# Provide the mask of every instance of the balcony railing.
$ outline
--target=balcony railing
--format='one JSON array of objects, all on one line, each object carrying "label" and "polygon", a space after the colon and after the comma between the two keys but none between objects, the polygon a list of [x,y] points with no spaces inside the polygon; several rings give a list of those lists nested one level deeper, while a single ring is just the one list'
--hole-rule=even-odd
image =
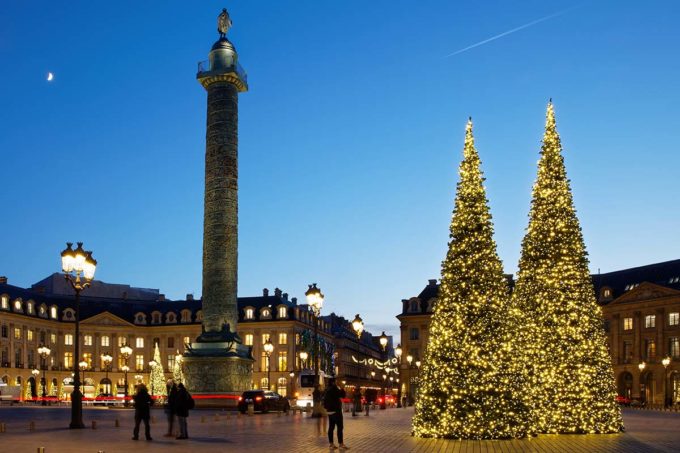
[{"label": "balcony railing", "polygon": [[[247,73],[237,61],[231,68],[239,77],[247,85]],[[213,69],[211,65],[210,60],[206,60],[198,63],[198,75],[211,72]]]}]

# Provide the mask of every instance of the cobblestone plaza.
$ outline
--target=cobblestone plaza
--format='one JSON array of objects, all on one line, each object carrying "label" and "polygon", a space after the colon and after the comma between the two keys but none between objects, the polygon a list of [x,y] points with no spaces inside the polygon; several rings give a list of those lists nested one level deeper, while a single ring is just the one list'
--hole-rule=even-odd
[{"label": "cobblestone plaza", "polygon": [[[6,432],[0,434],[0,451],[13,453],[34,452],[40,447],[44,447],[46,453],[63,452],[95,452],[154,451],[183,452],[197,450],[204,452],[240,451],[249,452],[281,451],[290,452],[328,451],[326,436],[317,434],[316,420],[303,415],[257,414],[253,416],[238,416],[234,413],[201,410],[193,411],[189,418],[189,439],[184,441],[163,437],[167,426],[163,410],[153,410],[152,434],[154,441],[132,441],[133,412],[129,410],[84,409],[84,420],[88,430],[68,430],[69,408],[15,407],[2,407],[0,411],[0,423],[5,423]],[[665,412],[624,410],[625,433],[610,435],[543,435],[529,439],[505,441],[466,441],[421,439],[410,437],[410,423],[413,409],[395,409],[371,411],[370,416],[345,417],[345,442],[355,452],[552,452],[584,453],[589,452],[667,452],[680,451],[680,414]],[[28,430],[31,420],[35,425],[34,431]],[[96,421],[96,430],[91,429],[92,421]],[[116,418],[120,426],[116,427]]]}]

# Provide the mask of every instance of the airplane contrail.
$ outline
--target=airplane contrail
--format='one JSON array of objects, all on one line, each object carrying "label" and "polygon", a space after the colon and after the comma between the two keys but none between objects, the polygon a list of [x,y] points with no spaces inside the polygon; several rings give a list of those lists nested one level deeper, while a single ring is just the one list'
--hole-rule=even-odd
[{"label": "airplane contrail", "polygon": [[541,18],[535,20],[528,23],[504,32],[456,51],[445,56],[444,59],[467,51],[495,40],[508,35],[545,21],[558,16],[562,15],[576,7],[572,7]]}]

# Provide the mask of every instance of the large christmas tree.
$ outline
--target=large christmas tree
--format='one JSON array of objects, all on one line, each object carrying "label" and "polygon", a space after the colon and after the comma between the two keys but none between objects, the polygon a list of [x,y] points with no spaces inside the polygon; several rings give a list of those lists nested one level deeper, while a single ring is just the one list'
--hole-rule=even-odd
[{"label": "large christmas tree", "polygon": [[413,422],[413,432],[415,436],[471,439],[506,438],[521,437],[527,434],[528,414],[520,396],[522,384],[514,370],[513,341],[514,317],[508,312],[509,300],[507,284],[493,237],[493,227],[483,182],[480,160],[475,148],[471,120],[467,125],[463,159],[459,169],[460,176],[450,230],[449,250],[443,262],[438,299],[433,311],[424,363],[420,371],[418,394]]},{"label": "large christmas tree", "polygon": [[167,395],[166,383],[163,365],[162,366],[161,356],[158,343],[155,344],[153,361],[155,362],[155,365],[151,367],[150,380],[150,390],[155,397],[159,395],[163,396]]},{"label": "large christmas tree", "polygon": [[610,433],[622,430],[621,413],[616,403],[613,372],[605,338],[601,310],[596,301],[588,266],[587,253],[576,213],[561,151],[561,143],[556,127],[552,102],[548,104],[546,125],[536,179],[533,189],[529,224],[523,241],[517,282],[512,297],[513,307],[524,315],[523,328],[519,331],[528,383],[525,395],[527,404],[531,405],[537,431],[547,433]]}]

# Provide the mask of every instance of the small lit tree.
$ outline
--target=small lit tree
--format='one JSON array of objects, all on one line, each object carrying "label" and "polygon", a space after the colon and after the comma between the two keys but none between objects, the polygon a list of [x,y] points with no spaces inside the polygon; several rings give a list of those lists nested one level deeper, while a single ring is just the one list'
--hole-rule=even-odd
[{"label": "small lit tree", "polygon": [[163,365],[162,364],[160,351],[158,343],[156,343],[155,346],[153,359],[156,364],[151,368],[150,383],[152,387],[154,396],[163,396],[167,395],[166,387],[166,383]]},{"label": "small lit tree", "polygon": [[173,372],[173,379],[176,384],[183,383],[184,381],[184,375],[182,365],[183,360],[183,356],[178,354],[176,358],[172,372]]}]

